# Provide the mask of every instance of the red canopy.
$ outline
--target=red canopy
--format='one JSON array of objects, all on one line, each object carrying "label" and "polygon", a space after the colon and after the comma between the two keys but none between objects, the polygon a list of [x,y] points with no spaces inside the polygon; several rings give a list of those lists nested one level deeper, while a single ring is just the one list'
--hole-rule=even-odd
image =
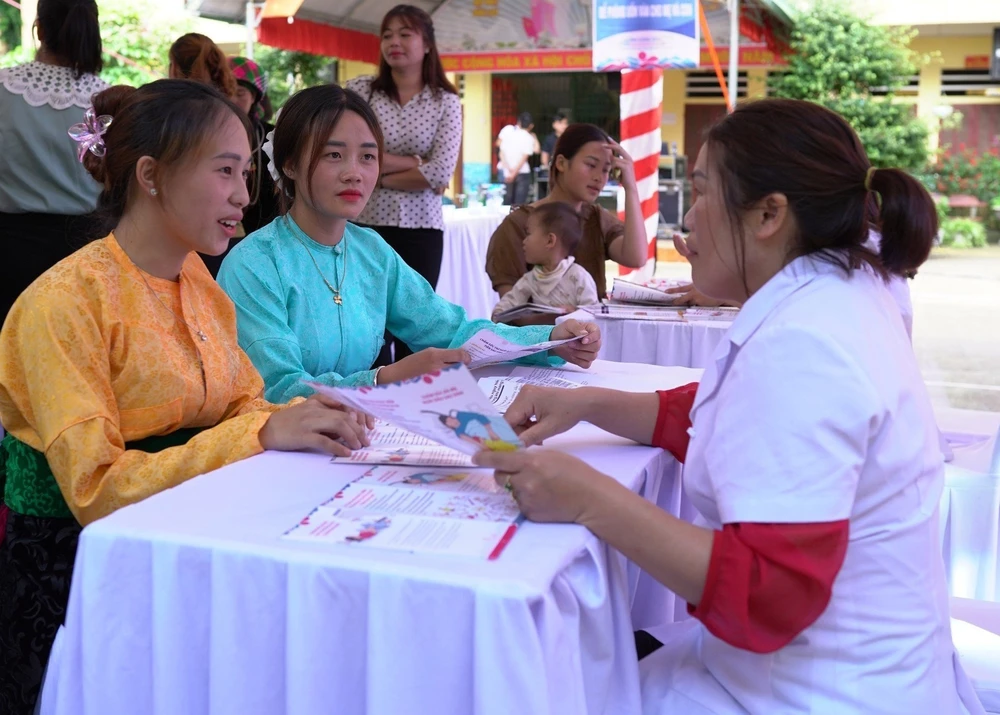
[{"label": "red canopy", "polygon": [[297,51],[377,64],[379,60],[379,38],[375,35],[302,19],[278,18],[261,18],[258,30],[258,40],[264,44],[291,51]]}]

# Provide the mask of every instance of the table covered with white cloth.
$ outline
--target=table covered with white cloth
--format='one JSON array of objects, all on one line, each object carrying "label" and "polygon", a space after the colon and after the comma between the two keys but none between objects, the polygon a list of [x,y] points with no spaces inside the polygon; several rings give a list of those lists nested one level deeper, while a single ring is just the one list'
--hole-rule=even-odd
[{"label": "table covered with white cloth", "polygon": [[601,359],[624,362],[664,366],[678,366],[702,369],[708,365],[716,348],[731,324],[727,321],[680,322],[622,319],[609,319],[596,314],[596,319],[602,331]]},{"label": "table covered with white cloth", "polygon": [[1000,427],[1000,414],[942,407],[935,410],[939,428],[952,455],[945,468],[945,486],[940,509],[943,550],[949,583],[949,591],[952,596],[990,601],[1000,601],[1000,446],[996,443]]},{"label": "table covered with white cloth", "polygon": [[[333,464],[323,455],[269,452],[186,482],[88,526],[81,535],[65,626],[57,637],[43,693],[42,712],[81,715],[131,715],[151,713],[226,715],[334,712],[358,715],[521,713],[636,713],[639,696],[631,614],[638,625],[668,621],[679,608],[671,595],[580,526],[524,523],[498,559],[490,561],[285,540],[280,535],[366,468]],[[666,504],[680,495],[676,461],[659,449],[639,446],[584,423],[546,445],[571,452],[635,490]],[[592,373],[606,385],[641,390],[672,387],[699,378],[696,371],[597,362]]]},{"label": "table covered with white cloth", "polygon": [[479,207],[480,208],[446,209],[444,219],[445,223],[442,264],[436,292],[448,301],[464,307],[469,317],[475,319],[490,318],[494,307],[499,299],[485,270],[487,251],[492,234],[509,212],[509,206],[502,209]]}]

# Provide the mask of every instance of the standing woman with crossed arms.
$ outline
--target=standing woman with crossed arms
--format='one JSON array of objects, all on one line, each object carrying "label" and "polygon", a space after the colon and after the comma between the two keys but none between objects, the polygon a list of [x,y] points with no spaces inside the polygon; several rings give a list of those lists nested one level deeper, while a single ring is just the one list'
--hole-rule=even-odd
[{"label": "standing woman with crossed arms", "polygon": [[[456,166],[462,134],[462,112],[457,90],[446,77],[437,51],[431,17],[422,9],[409,5],[397,5],[386,14],[381,24],[381,56],[377,75],[358,78],[345,85],[368,100],[378,119],[386,142],[380,182],[357,222],[374,228],[405,262],[436,288],[441,266],[444,223],[440,195],[450,182]],[[413,353],[405,344],[396,341],[395,354],[396,361]],[[391,362],[389,348],[392,342],[389,335],[378,361],[379,365]]]}]

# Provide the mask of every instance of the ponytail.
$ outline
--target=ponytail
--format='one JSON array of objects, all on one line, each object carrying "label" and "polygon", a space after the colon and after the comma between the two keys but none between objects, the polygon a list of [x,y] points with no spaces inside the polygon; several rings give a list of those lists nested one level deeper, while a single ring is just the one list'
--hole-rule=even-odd
[{"label": "ponytail", "polygon": [[46,49],[62,60],[73,69],[77,78],[84,74],[98,74],[103,68],[102,45],[99,22],[98,9],[94,0],[40,0],[37,9],[37,19],[43,44]]},{"label": "ponytail", "polygon": [[[789,251],[788,260],[807,255],[839,267],[848,273],[865,265],[884,278],[911,275],[928,258],[937,228],[937,213],[926,189],[901,169],[873,169],[859,137],[843,117],[815,103],[788,99],[764,99],[742,104],[708,131],[706,146],[709,160],[722,182],[722,196],[733,232],[734,250],[741,261],[746,240],[743,231],[743,216],[763,199],[776,192],[785,195],[799,232]],[[882,234],[878,254],[867,245],[872,228]]]},{"label": "ponytail", "polygon": [[880,207],[877,213],[876,225],[881,234],[881,262],[888,273],[903,276],[912,276],[928,258],[938,229],[938,220],[935,206],[926,189],[916,179],[900,169],[876,169],[871,173],[870,188],[880,199]]},{"label": "ponytail", "polygon": [[177,39],[170,48],[169,57],[178,73],[178,78],[189,79],[213,86],[228,98],[233,98],[236,93],[237,85],[228,61],[221,49],[207,36],[196,33],[189,33]]}]

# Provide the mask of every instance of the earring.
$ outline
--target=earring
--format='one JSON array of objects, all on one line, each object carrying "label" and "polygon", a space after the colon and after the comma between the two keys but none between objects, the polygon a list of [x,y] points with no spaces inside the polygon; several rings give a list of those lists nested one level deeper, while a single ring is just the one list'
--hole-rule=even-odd
[{"label": "earring", "polygon": [[155,188],[151,188],[149,192],[151,196],[156,196],[158,193],[157,189]]}]

